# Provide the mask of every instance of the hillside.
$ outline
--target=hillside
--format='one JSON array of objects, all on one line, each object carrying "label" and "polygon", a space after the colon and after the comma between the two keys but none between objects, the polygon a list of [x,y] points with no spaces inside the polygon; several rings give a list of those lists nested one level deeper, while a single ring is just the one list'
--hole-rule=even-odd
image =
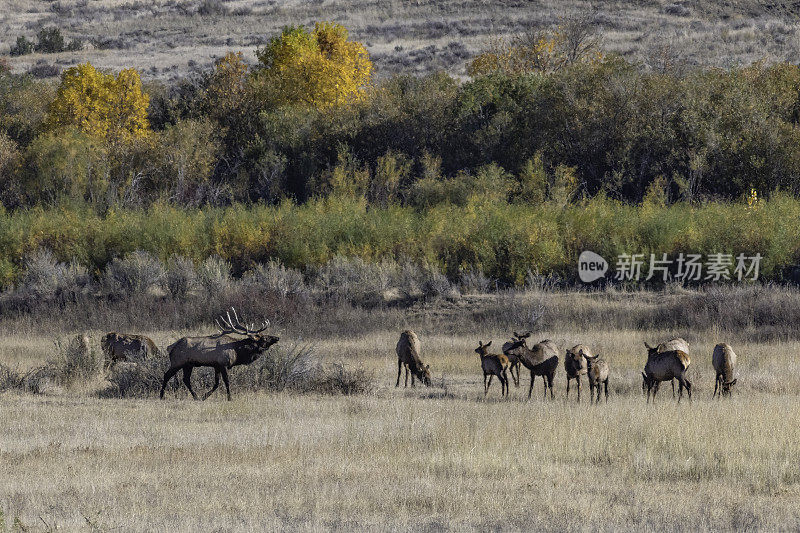
[{"label": "hillside", "polygon": [[60,67],[88,60],[99,66],[116,69],[134,65],[149,79],[173,79],[209,66],[215,58],[231,50],[253,51],[280,28],[290,24],[309,24],[319,20],[336,21],[351,29],[353,37],[365,43],[376,64],[376,73],[382,77],[396,72],[421,73],[444,68],[454,75],[463,75],[466,61],[485,46],[487,39],[525,30],[556,25],[561,17],[591,11],[594,26],[603,39],[603,48],[655,68],[664,62],[726,67],[762,59],[800,61],[800,43],[797,20],[800,2],[730,0],[725,2],[695,1],[674,2],[659,0],[586,2],[577,0],[559,2],[508,0],[383,1],[367,0],[283,0],[230,1],[210,0],[154,0],[149,2],[122,0],[4,0],[0,21],[0,54],[6,55],[18,36],[33,38],[41,27],[58,26],[67,37],[84,39],[87,44],[83,51],[11,58],[10,62],[15,71],[26,71],[36,64],[55,64]]}]

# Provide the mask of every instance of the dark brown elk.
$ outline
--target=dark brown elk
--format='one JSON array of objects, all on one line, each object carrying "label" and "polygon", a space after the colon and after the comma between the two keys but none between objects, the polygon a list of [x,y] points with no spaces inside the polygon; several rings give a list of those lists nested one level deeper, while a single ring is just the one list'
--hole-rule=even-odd
[{"label": "dark brown elk", "polygon": [[507,357],[503,354],[488,354],[488,348],[492,342],[490,341],[484,345],[482,341],[479,341],[479,346],[474,350],[480,356],[484,379],[485,397],[487,394],[493,377],[497,376],[501,383],[501,396],[507,395],[509,390],[507,371],[510,363]]},{"label": "dark brown elk", "polygon": [[585,359],[587,364],[587,376],[590,388],[590,404],[594,395],[595,387],[597,391],[595,403],[599,403],[601,391],[601,385],[604,385],[605,397],[605,401],[608,402],[608,390],[609,368],[608,363],[599,355],[591,357],[583,353]]},{"label": "dark brown elk", "polygon": [[531,378],[528,396],[530,398],[532,394],[535,376],[542,376],[544,383],[544,393],[546,397],[548,387],[549,387],[552,400],[554,398],[553,385],[555,373],[557,369],[559,360],[558,355],[558,347],[551,340],[545,340],[535,345],[529,349],[524,338],[513,343],[509,351],[518,357],[522,365],[529,369]]},{"label": "dark brown elk", "polygon": [[[164,376],[160,396],[163,400],[166,385],[179,370],[183,370],[183,381],[194,399],[199,399],[191,387],[191,374],[194,367],[210,367],[215,369],[215,384],[204,396],[203,400],[207,399],[219,386],[219,379],[221,375],[227,391],[227,399],[231,400],[228,372],[234,366],[250,364],[256,360],[280,339],[275,336],[261,334],[269,325],[269,321],[265,321],[260,329],[256,330],[251,326],[245,326],[240,323],[234,308],[234,320],[228,312],[227,320],[222,316],[217,323],[221,331],[216,335],[197,337],[184,337],[168,347],[170,365]],[[236,339],[233,334],[245,337]]]},{"label": "dark brown elk", "polygon": [[119,361],[134,361],[146,359],[160,355],[160,351],[152,340],[146,336],[120,333],[114,332],[108,332],[101,340],[101,347],[108,364],[113,364]]},{"label": "dark brown elk", "polygon": [[658,349],[645,344],[648,349],[648,360],[642,373],[643,383],[647,390],[647,400],[649,404],[651,391],[654,401],[660,382],[677,379],[679,383],[679,390],[678,403],[681,399],[685,387],[691,400],[691,383],[686,377],[686,373],[691,361],[689,355],[681,349],[658,353]]},{"label": "dark brown elk", "polygon": [[519,387],[520,381],[520,370],[521,364],[519,359],[515,353],[509,351],[514,343],[520,340],[524,340],[530,336],[532,332],[528,332],[524,334],[518,334],[517,332],[513,332],[512,340],[504,343],[501,349],[503,353],[509,360],[509,371],[516,387]]},{"label": "dark brown elk", "polygon": [[418,337],[412,330],[407,330],[402,332],[396,346],[396,351],[398,358],[398,370],[396,387],[399,387],[401,372],[405,365],[405,387],[408,386],[409,371],[411,374],[411,386],[415,387],[415,377],[419,379],[428,387],[431,383],[430,365],[425,365],[420,357],[420,342]]},{"label": "dark brown elk", "polygon": [[581,376],[587,374],[587,364],[585,357],[592,358],[592,352],[586,345],[579,344],[565,351],[564,368],[567,376],[566,393],[566,400],[568,398],[570,387],[570,380],[575,379],[577,386],[577,401],[580,402],[581,396]]},{"label": "dark brown elk", "polygon": [[737,380],[734,376],[736,361],[737,357],[731,346],[725,343],[720,343],[715,346],[712,357],[712,363],[716,373],[714,395],[713,393],[712,398],[717,395],[719,387],[719,393],[720,397],[730,395],[732,386],[736,384]]}]

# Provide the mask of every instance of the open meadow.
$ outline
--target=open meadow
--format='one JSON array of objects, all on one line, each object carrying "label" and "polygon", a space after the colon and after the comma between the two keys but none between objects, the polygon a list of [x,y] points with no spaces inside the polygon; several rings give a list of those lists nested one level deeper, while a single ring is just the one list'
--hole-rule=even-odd
[{"label": "open meadow", "polygon": [[[769,332],[759,322],[772,321],[779,329],[791,316],[758,316],[767,300],[777,314],[799,296],[793,289],[755,289],[723,292],[724,308],[714,317],[690,302],[715,297],[701,292],[537,292],[467,296],[396,309],[341,308],[339,332],[288,319],[276,330],[281,344],[311,343],[317,356],[350,368],[363,367],[374,381],[369,393],[348,395],[241,390],[242,367],[231,369],[232,403],[219,391],[205,403],[189,401],[183,389],[170,389],[167,398],[98,399],[105,378],[101,372],[85,383],[50,388],[40,395],[13,389],[0,394],[0,454],[3,471],[0,500],[4,528],[11,530],[153,530],[376,529],[469,530],[538,529],[737,530],[797,528],[800,524],[800,405],[799,339],[790,328]],[[562,349],[582,341],[607,358],[611,366],[609,402],[590,407],[585,380],[581,405],[564,399],[565,373],[560,364],[555,378],[556,400],[543,400],[541,377],[529,402],[527,370],[505,401],[496,380],[484,399],[479,358],[473,351],[479,339],[500,346],[533,305],[545,308],[531,338],[556,340]],[[642,342],[656,342],[680,335],[691,343],[693,400],[676,403],[666,382],[655,405],[646,405],[639,373],[647,356]],[[27,319],[1,324],[0,362],[22,371],[51,359],[55,340],[74,336],[75,330],[35,332]],[[394,388],[398,363],[393,350],[400,330],[411,326],[421,337],[423,360],[431,365],[432,387]],[[739,355],[737,384],[731,399],[711,400],[714,378],[710,355],[716,342],[728,341]],[[188,333],[212,333],[210,322],[188,330],[145,330],[161,348]],[[694,320],[698,328],[673,327],[681,320]],[[750,301],[753,313],[739,316],[743,301]],[[102,330],[89,330],[95,348]],[[684,316],[673,315],[675,303],[684,309]],[[511,302],[520,314],[502,311]]]}]

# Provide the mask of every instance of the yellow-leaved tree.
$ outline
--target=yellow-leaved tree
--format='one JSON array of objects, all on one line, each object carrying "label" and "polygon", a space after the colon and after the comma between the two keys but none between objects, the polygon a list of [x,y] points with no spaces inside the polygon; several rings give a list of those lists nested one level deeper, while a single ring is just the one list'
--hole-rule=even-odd
[{"label": "yellow-leaved tree", "polygon": [[146,136],[150,131],[147,111],[149,104],[149,96],[143,91],[139,74],[134,68],[124,69],[116,76],[99,71],[88,62],[68,69],[64,72],[54,100],[50,105],[47,123],[51,128],[66,126],[75,126],[81,131],[93,137],[101,138],[112,142]]},{"label": "yellow-leaved tree", "polygon": [[348,31],[342,25],[320,21],[311,32],[302,26],[285,28],[280,36],[274,37],[266,47],[256,52],[261,68],[257,75],[258,80],[265,82],[268,89],[268,96],[278,103],[309,105],[320,109],[343,104],[359,99],[371,82],[372,64],[367,51],[361,43],[348,40]]}]

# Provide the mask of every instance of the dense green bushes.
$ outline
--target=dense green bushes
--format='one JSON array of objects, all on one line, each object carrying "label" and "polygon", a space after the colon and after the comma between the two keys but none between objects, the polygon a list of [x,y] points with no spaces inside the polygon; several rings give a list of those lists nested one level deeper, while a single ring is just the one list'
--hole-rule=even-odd
[{"label": "dense green bushes", "polygon": [[[786,195],[776,195],[751,207],[741,203],[712,203],[701,206],[684,203],[662,206],[652,200],[636,206],[599,197],[562,208],[550,201],[535,208],[526,205],[483,201],[473,196],[463,207],[447,203],[421,211],[408,207],[369,208],[364,200],[335,197],[310,201],[300,206],[287,202],[275,206],[184,209],[158,204],[146,210],[112,209],[102,216],[87,208],[34,209],[0,213],[0,273],[6,286],[21,279],[22,259],[40,248],[48,248],[63,262],[77,261],[97,277],[109,264],[138,250],[149,252],[166,265],[173,255],[189,258],[198,266],[212,255],[230,263],[234,277],[257,264],[277,259],[285,266],[307,270],[324,264],[336,256],[355,257],[374,262],[387,258],[431,265],[454,281],[472,267],[500,283],[522,285],[530,271],[574,280],[578,254],[589,248],[613,263],[619,254],[628,253],[728,253],[763,254],[762,277],[782,280],[788,273],[788,268],[800,262],[800,240],[797,235],[800,201]],[[224,274],[221,266],[209,264],[200,269],[201,285],[219,283]],[[175,280],[175,291],[180,292],[182,284],[195,283],[194,277],[188,281]]]},{"label": "dense green bushes", "polygon": [[489,188],[515,201],[537,205],[544,199],[563,202],[600,193],[619,200],[639,202],[655,184],[662,188],[664,201],[721,199],[736,200],[755,189],[763,196],[777,190],[800,194],[800,67],[782,64],[722,70],[646,73],[614,56],[594,64],[576,64],[548,74],[486,75],[462,83],[442,73],[420,78],[402,76],[390,78],[354,103],[322,110],[279,104],[250,80],[247,67],[237,55],[214,70],[167,87],[151,82],[149,120],[155,132],[146,142],[89,145],[85,138],[68,132],[48,133],[42,120],[53,96],[52,85],[5,72],[0,74],[0,160],[2,181],[11,189],[2,199],[5,206],[55,205],[65,200],[87,201],[101,210],[113,205],[144,207],[158,201],[193,206],[290,199],[299,202],[333,193],[365,198],[380,207],[393,203],[426,207],[449,201],[463,205],[471,194],[486,189],[490,176],[514,177],[509,190]]}]

